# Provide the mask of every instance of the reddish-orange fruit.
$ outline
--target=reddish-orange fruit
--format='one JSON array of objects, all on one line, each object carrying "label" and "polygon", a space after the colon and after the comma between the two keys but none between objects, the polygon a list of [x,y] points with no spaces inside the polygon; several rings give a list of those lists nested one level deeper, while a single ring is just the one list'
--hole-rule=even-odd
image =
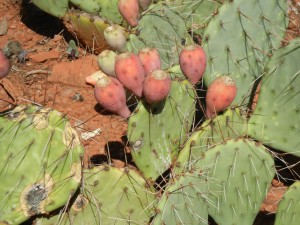
[{"label": "reddish-orange fruit", "polygon": [[10,71],[11,67],[11,63],[9,59],[5,56],[4,52],[0,49],[0,79],[1,79],[8,75]]},{"label": "reddish-orange fruit", "polygon": [[183,73],[188,79],[192,84],[196,84],[202,77],[204,73],[206,66],[206,56],[204,51],[200,46],[195,44],[196,45],[190,45],[185,47],[180,53],[179,57],[179,61],[180,67]]},{"label": "reddish-orange fruit", "polygon": [[150,73],[155,70],[160,70],[161,68],[161,62],[159,53],[157,49],[155,48],[150,48],[146,47],[146,48],[141,49],[138,54],[138,56],[143,66],[146,73],[146,75]]},{"label": "reddish-orange fruit", "polygon": [[127,106],[126,103],[126,95],[125,90],[121,83],[115,78],[109,76],[103,75],[101,78],[97,79],[94,89],[94,94],[96,99],[100,106],[107,110],[123,117],[126,118],[130,116],[130,111]]},{"label": "reddish-orange fruit", "polygon": [[128,89],[133,92],[136,96],[141,97],[142,95],[143,84],[145,77],[145,72],[140,60],[137,55],[131,52],[126,52],[128,53],[123,53],[117,56],[115,66],[115,70],[116,76],[121,83]]},{"label": "reddish-orange fruit", "polygon": [[148,74],[148,75],[145,79],[144,84],[143,91],[145,99],[149,104],[156,103],[162,101],[167,98],[168,95],[170,91],[171,85],[171,80],[170,75],[166,72],[162,70],[156,70]]},{"label": "reddish-orange fruit", "polygon": [[139,4],[138,0],[119,0],[118,3],[118,8],[120,13],[123,17],[128,23],[131,27],[134,27],[138,25],[139,8]]},{"label": "reddish-orange fruit", "polygon": [[231,77],[223,75],[218,77],[212,82],[207,91],[206,96],[206,114],[207,118],[212,118],[216,116],[218,112],[220,112],[227,108],[233,101],[237,93],[237,87],[235,82]]}]

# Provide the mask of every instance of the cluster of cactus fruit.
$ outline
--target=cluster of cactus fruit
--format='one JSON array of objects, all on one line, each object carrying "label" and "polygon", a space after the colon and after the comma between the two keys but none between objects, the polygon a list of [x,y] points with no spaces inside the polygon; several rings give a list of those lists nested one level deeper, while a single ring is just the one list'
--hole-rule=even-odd
[{"label": "cluster of cactus fruit", "polygon": [[[64,116],[56,111],[32,105],[19,106],[0,115],[0,179],[2,184],[0,188],[0,224],[19,224],[31,218],[31,223],[40,225],[63,224],[209,224],[209,216],[218,224],[252,224],[276,174],[275,159],[279,153],[274,153],[270,148],[299,157],[300,111],[300,66],[298,62],[300,54],[300,39],[295,39],[283,46],[282,42],[288,22],[287,15],[288,3],[284,0],[182,1],[94,0],[62,0],[58,1],[32,0],[38,7],[55,16],[62,18],[70,29],[76,33],[81,41],[96,48],[100,70],[86,78],[87,83],[93,85],[96,99],[103,108],[128,119],[128,129],[127,134],[135,167],[128,166],[121,169],[105,164],[86,169],[82,164],[82,155],[84,151],[76,134]],[[298,224],[300,219],[299,198],[299,181],[295,181],[279,203],[275,225]],[[135,95],[138,103],[132,113],[126,104],[128,93]],[[259,96],[255,108],[253,96],[260,82]],[[207,87],[204,108],[201,96],[203,87]],[[0,79],[5,72],[0,53]],[[194,43],[195,37],[199,37],[202,43]],[[104,50],[109,45],[111,50]]]}]

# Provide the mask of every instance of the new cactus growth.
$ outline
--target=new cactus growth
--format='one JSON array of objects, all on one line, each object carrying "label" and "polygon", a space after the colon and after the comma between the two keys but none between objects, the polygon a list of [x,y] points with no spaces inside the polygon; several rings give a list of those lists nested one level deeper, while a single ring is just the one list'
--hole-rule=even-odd
[{"label": "new cactus growth", "polygon": [[1,145],[0,152],[2,159],[0,163],[0,177],[2,184],[0,190],[0,223],[9,224],[18,224],[35,215],[47,214],[52,211],[66,204],[75,192],[80,183],[81,175],[81,162],[83,155],[83,150],[76,132],[64,116],[59,112],[49,109],[33,105],[20,105],[14,109],[0,114],[0,141]]},{"label": "new cactus growth", "polygon": [[103,73],[102,73],[99,78],[98,77],[94,88],[94,94],[97,101],[104,109],[126,118],[130,116],[130,112],[126,104],[126,95],[125,90],[122,84],[115,78],[108,76]]},{"label": "new cactus growth", "polygon": [[10,71],[11,67],[11,63],[9,59],[5,56],[4,52],[0,49],[0,79],[1,79],[8,75]]},{"label": "new cactus growth", "polygon": [[179,57],[179,61],[180,67],[183,73],[188,79],[192,84],[196,84],[202,77],[204,73],[206,66],[206,56],[204,50],[198,45],[191,45],[184,47],[180,53]]},{"label": "new cactus growth", "polygon": [[171,80],[170,75],[166,72],[162,70],[154,70],[154,71],[147,75],[147,76],[144,81],[143,89],[143,93],[146,101],[147,103],[151,104],[160,102],[167,98],[171,88]]},{"label": "new cactus growth", "polygon": [[206,115],[208,118],[212,118],[216,116],[218,112],[220,112],[224,110],[228,107],[229,107],[235,98],[237,93],[237,88],[234,80],[228,76],[219,76],[212,82],[208,88],[206,95]]},{"label": "new cactus growth", "polygon": [[145,77],[145,72],[140,60],[139,60],[138,56],[131,52],[126,52],[128,53],[123,53],[117,56],[116,62],[115,65],[115,72],[118,79],[126,88],[133,92],[136,96],[140,97],[142,96],[143,84]]}]

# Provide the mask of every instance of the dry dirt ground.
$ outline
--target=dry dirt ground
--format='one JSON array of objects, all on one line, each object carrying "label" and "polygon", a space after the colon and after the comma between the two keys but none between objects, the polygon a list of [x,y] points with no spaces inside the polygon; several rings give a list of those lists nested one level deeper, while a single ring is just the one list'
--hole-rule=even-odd
[{"label": "dry dirt ground", "polygon": [[[19,41],[21,48],[27,52],[25,58],[18,58],[16,53],[13,59],[13,66],[10,75],[6,78],[0,81],[0,112],[17,104],[32,102],[55,109],[66,114],[81,136],[87,132],[101,130],[99,134],[82,142],[85,148],[85,160],[87,166],[89,162],[100,163],[109,159],[116,165],[121,167],[125,165],[126,160],[130,161],[130,157],[125,136],[127,128],[126,120],[106,112],[97,105],[93,93],[93,88],[85,83],[85,77],[98,69],[96,58],[92,53],[88,52],[83,48],[79,48],[80,57],[76,60],[69,58],[66,52],[69,40],[74,38],[65,28],[60,21],[40,11],[26,0],[0,0],[0,22],[7,21],[7,32],[0,36],[0,48],[4,47],[8,41]],[[276,204],[286,189],[283,184],[274,180],[272,188],[262,207],[262,211],[271,212],[276,211]],[[300,0],[293,1],[295,8],[291,10],[289,30],[285,40],[289,40],[299,35],[299,17],[298,12]],[[274,215],[267,213],[261,213],[254,224],[273,224]]]}]

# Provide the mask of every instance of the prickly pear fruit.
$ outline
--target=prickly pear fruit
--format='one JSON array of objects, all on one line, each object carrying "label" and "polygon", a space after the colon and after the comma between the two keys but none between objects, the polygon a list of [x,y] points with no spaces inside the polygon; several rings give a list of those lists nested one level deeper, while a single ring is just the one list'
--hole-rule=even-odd
[{"label": "prickly pear fruit", "polygon": [[105,73],[110,76],[116,77],[115,70],[115,64],[116,58],[118,54],[111,50],[105,50],[99,54],[97,58],[98,64],[101,70]]},{"label": "prickly pear fruit", "polygon": [[208,118],[212,118],[216,116],[217,113],[224,110],[225,109],[231,104],[235,97],[237,93],[237,87],[235,81],[230,77],[225,75],[217,77],[213,82],[212,82],[207,91],[206,96],[206,115]]},{"label": "prickly pear fruit", "polygon": [[144,81],[143,90],[143,91],[146,102],[150,104],[159,102],[165,99],[168,95],[170,91],[171,85],[171,80],[170,75],[166,72],[162,70],[156,70],[147,75]]},{"label": "prickly pear fruit", "polygon": [[142,10],[143,11],[147,10],[148,8],[152,2],[151,0],[138,0],[139,6]]},{"label": "prickly pear fruit", "polygon": [[160,70],[161,68],[161,62],[159,53],[157,49],[155,48],[151,48],[148,47],[141,49],[138,54],[138,56],[143,66],[146,73],[146,75],[150,73],[155,70]]},{"label": "prickly pear fruit", "polygon": [[204,73],[206,66],[206,56],[204,51],[199,45],[193,44],[195,45],[189,45],[184,48],[180,53],[179,57],[179,61],[180,67],[184,75],[189,79],[192,84],[196,84],[202,77]]},{"label": "prickly pear fruit", "polygon": [[123,17],[128,23],[131,27],[136,27],[138,24],[139,8],[139,4],[138,0],[119,0],[118,3],[118,8],[120,13]]},{"label": "prickly pear fruit", "polygon": [[126,95],[125,90],[121,83],[115,78],[106,75],[102,75],[102,77],[96,81],[96,83],[94,89],[94,94],[97,101],[103,108],[109,111],[121,116],[125,118],[129,117],[130,113],[130,112],[126,104]]},{"label": "prickly pear fruit", "polygon": [[126,45],[127,41],[126,34],[124,30],[121,26],[114,24],[114,25],[107,27],[104,31],[104,37],[109,46],[114,50],[115,50],[122,53],[125,52],[127,52],[127,48]]},{"label": "prickly pear fruit", "polygon": [[115,72],[118,79],[124,86],[133,92],[136,96],[140,97],[142,96],[143,84],[145,76],[145,72],[140,60],[137,55],[131,52],[130,52],[119,54],[116,60],[115,67]]},{"label": "prickly pear fruit", "polygon": [[0,48],[0,79],[1,79],[8,75],[9,72],[11,68],[11,63],[7,57],[6,57],[4,53]]},{"label": "prickly pear fruit", "polygon": [[88,76],[87,76],[85,80],[87,84],[89,84],[93,86],[95,86],[98,79],[100,79],[105,76],[106,76],[108,75],[103,72],[104,71],[99,70],[95,72]]}]

